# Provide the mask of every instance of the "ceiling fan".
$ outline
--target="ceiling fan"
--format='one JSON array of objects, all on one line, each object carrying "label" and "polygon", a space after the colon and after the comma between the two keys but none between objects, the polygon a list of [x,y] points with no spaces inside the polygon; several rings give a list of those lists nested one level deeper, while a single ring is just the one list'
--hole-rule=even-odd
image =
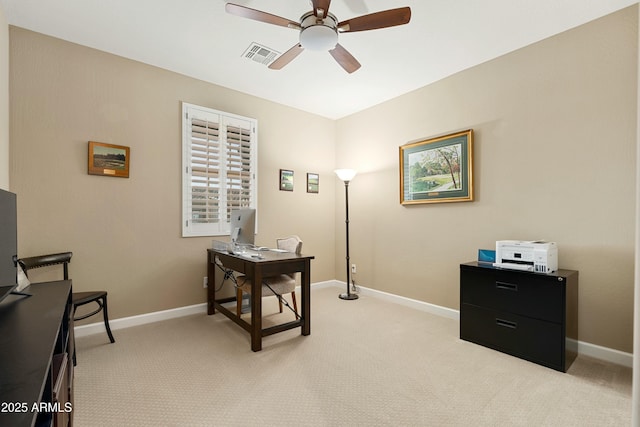
[{"label": "ceiling fan", "polygon": [[299,30],[299,42],[270,64],[269,68],[278,70],[282,68],[293,60],[305,49],[320,51],[328,51],[343,69],[351,74],[362,66],[344,47],[338,43],[338,33],[344,33],[386,28],[406,24],[410,21],[411,11],[410,7],[405,7],[377,12],[339,22],[335,15],[328,12],[331,0],[311,0],[313,10],[302,15],[298,22],[262,11],[231,3],[226,3],[226,12],[234,15],[288,28]]}]

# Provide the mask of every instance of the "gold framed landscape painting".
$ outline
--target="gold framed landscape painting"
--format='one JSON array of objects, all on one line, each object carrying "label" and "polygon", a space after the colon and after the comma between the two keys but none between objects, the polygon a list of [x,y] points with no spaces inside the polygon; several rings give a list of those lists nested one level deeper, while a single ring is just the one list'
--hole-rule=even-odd
[{"label": "gold framed landscape painting", "polygon": [[399,155],[400,165],[400,203],[404,205],[428,203],[456,202],[473,201],[473,130],[467,130],[447,135],[416,142],[401,146]]},{"label": "gold framed landscape painting", "polygon": [[125,146],[89,141],[88,156],[88,173],[94,175],[99,175],[129,178],[130,148]]}]

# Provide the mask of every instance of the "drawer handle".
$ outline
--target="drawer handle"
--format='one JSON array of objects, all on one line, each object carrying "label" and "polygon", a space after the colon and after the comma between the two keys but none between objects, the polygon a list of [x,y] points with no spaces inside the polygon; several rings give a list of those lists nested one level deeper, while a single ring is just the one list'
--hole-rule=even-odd
[{"label": "drawer handle", "polygon": [[514,322],[502,319],[496,318],[496,324],[500,326],[505,327],[512,329],[516,329],[517,327],[517,322]]},{"label": "drawer handle", "polygon": [[495,286],[496,284],[496,288],[506,290],[514,291],[518,291],[518,285],[516,284],[509,283],[496,281]]}]

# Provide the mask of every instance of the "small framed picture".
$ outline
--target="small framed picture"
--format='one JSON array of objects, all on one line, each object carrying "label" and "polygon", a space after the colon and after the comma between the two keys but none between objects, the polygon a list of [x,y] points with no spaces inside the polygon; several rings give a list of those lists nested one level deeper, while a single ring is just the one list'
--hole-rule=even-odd
[{"label": "small framed picture", "polygon": [[280,187],[279,187],[281,191],[293,191],[294,187],[294,171],[289,170],[280,169]]},{"label": "small framed picture", "polygon": [[319,193],[319,175],[315,173],[307,173],[307,192],[310,193]]},{"label": "small framed picture", "polygon": [[98,175],[129,178],[130,152],[130,147],[111,144],[89,141],[88,152],[88,173],[94,175]]}]

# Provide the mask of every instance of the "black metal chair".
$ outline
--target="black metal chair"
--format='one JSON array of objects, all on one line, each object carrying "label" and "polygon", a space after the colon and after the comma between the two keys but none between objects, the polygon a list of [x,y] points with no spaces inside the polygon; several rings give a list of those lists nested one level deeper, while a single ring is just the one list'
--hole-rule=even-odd
[{"label": "black metal chair", "polygon": [[[107,303],[107,291],[88,291],[83,292],[72,293],[73,313],[74,321],[82,320],[97,314],[102,310],[105,327],[111,343],[115,342],[114,338],[109,325]],[[37,268],[63,264],[63,276],[65,280],[69,280],[68,267],[72,256],[72,252],[65,252],[63,253],[51,254],[39,256],[18,259],[17,261],[28,278],[28,271]],[[76,311],[78,307],[94,302],[98,304],[98,308],[90,313],[76,317]],[[74,351],[73,360],[76,365],[76,357]]]}]

